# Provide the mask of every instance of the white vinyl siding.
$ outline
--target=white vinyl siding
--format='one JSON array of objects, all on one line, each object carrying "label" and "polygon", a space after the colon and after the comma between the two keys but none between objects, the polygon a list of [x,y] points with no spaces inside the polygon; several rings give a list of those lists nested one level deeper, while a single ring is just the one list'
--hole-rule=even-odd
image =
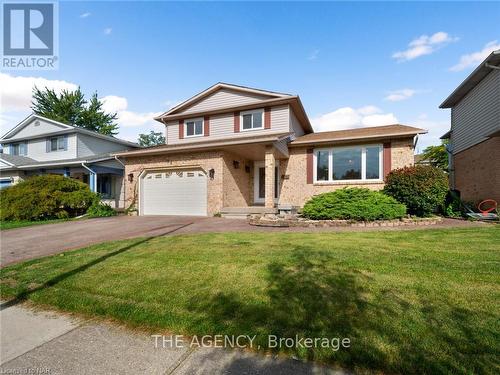
[{"label": "white vinyl siding", "polygon": [[26,137],[31,137],[36,136],[62,131],[66,129],[70,129],[72,127],[68,126],[57,125],[35,118],[27,125],[12,137],[7,140],[11,141],[15,141],[16,139],[20,139]]},{"label": "white vinyl siding", "polygon": [[[67,134],[67,149],[51,152],[47,152],[47,142],[50,137],[44,137],[25,141],[27,145],[27,152],[26,156],[35,160],[40,161],[59,160],[75,158],[77,157],[76,152],[76,134]],[[4,152],[9,153],[10,144],[4,144],[5,149]]]},{"label": "white vinyl siding", "polygon": [[451,138],[452,150],[454,154],[464,150],[487,139],[488,135],[500,130],[500,70],[493,70],[451,110],[452,131]]},{"label": "white vinyl siding", "polygon": [[82,157],[107,153],[111,152],[124,150],[131,147],[102,139],[83,134],[77,134],[77,157]]},{"label": "white vinyl siding", "polygon": [[293,110],[290,109],[289,113],[290,115],[290,120],[291,131],[296,135],[294,136],[299,137],[305,134],[305,133],[300,123],[296,117],[293,111]]},{"label": "white vinyl siding", "polygon": [[222,89],[208,96],[185,110],[178,112],[187,114],[224,108],[228,108],[236,106],[257,103],[263,100],[271,99],[274,97],[263,95],[239,92],[228,89]]},{"label": "white vinyl siding", "polygon": [[[179,126],[177,121],[167,123],[167,144],[192,143],[199,141],[226,139],[236,139],[240,137],[248,137],[250,133],[243,131],[236,133],[234,131],[234,113],[229,113],[214,115],[210,116],[209,123],[209,136],[205,137],[179,139]],[[290,132],[289,109],[288,105],[271,107],[271,129],[256,129],[251,132],[251,136],[263,135],[267,135]],[[240,131],[243,125],[240,120]]]},{"label": "white vinyl siding", "polygon": [[141,178],[140,199],[140,215],[172,215],[203,216],[207,216],[207,176],[202,170],[160,170],[148,172]]}]

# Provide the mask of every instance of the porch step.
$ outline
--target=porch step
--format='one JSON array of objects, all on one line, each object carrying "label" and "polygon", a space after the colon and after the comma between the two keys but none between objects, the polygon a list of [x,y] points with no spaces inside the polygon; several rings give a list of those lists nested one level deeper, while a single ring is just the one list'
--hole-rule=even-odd
[{"label": "porch step", "polygon": [[254,214],[266,214],[264,213],[274,214],[279,211],[275,208],[268,208],[261,206],[251,206],[247,207],[226,207],[222,209],[220,213],[222,217],[231,218],[245,218],[249,215]]}]

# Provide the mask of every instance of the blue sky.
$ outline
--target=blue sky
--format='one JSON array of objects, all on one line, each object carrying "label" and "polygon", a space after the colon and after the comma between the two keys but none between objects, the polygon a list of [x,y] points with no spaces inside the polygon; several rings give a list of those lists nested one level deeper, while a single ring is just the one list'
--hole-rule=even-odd
[{"label": "blue sky", "polygon": [[500,48],[500,29],[498,25],[500,3],[429,3],[352,3],[302,3],[296,2],[262,3],[80,2],[60,2],[59,7],[59,69],[55,71],[6,71],[1,74],[0,88],[2,93],[1,124],[3,133],[29,113],[29,91],[32,84],[48,85],[57,89],[79,85],[87,93],[98,91],[108,109],[118,111],[121,137],[136,141],[138,133],[162,127],[151,120],[154,115],[220,81],[300,95],[306,110],[317,130],[330,130],[387,124],[395,122],[427,128],[431,132],[419,140],[419,148],[438,142],[438,137],[449,129],[449,110],[438,110],[439,104],[482,60],[490,50]]}]

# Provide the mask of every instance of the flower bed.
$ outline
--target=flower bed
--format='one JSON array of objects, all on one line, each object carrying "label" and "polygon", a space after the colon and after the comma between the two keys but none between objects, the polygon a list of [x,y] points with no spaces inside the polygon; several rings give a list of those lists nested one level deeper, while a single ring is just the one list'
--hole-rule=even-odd
[{"label": "flower bed", "polygon": [[426,218],[406,218],[391,220],[359,221],[345,220],[311,220],[295,215],[283,215],[266,214],[262,215],[250,215],[248,224],[256,226],[279,227],[307,227],[311,228],[318,227],[388,227],[411,226],[424,226],[433,225],[442,222],[442,218],[438,216]]}]

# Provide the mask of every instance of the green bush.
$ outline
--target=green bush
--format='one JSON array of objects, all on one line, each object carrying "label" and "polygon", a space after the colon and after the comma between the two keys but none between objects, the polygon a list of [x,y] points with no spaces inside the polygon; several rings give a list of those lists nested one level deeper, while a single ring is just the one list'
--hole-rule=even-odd
[{"label": "green bush", "polygon": [[87,211],[87,215],[90,217],[107,217],[114,216],[118,213],[109,205],[101,202],[97,198],[92,204]]},{"label": "green bush", "polygon": [[414,214],[418,216],[429,216],[438,210],[442,210],[448,190],[448,179],[446,173],[436,167],[417,165],[394,170],[389,173],[386,178],[385,193],[393,197],[400,202],[405,204],[410,214]]},{"label": "green bush", "polygon": [[345,188],[336,191],[318,195],[314,197],[305,204],[302,213],[304,217],[317,220],[340,219],[363,221],[368,221],[385,219],[389,220],[403,217],[406,213],[406,209],[405,205],[398,202],[394,199],[380,192],[374,191],[364,188]]},{"label": "green bush", "polygon": [[76,180],[57,175],[45,175],[33,177],[0,191],[0,216],[1,220],[9,221],[14,220],[18,221],[23,220],[44,220],[49,219],[74,217],[85,213],[88,208],[97,197],[97,194],[91,192],[86,184]]}]

